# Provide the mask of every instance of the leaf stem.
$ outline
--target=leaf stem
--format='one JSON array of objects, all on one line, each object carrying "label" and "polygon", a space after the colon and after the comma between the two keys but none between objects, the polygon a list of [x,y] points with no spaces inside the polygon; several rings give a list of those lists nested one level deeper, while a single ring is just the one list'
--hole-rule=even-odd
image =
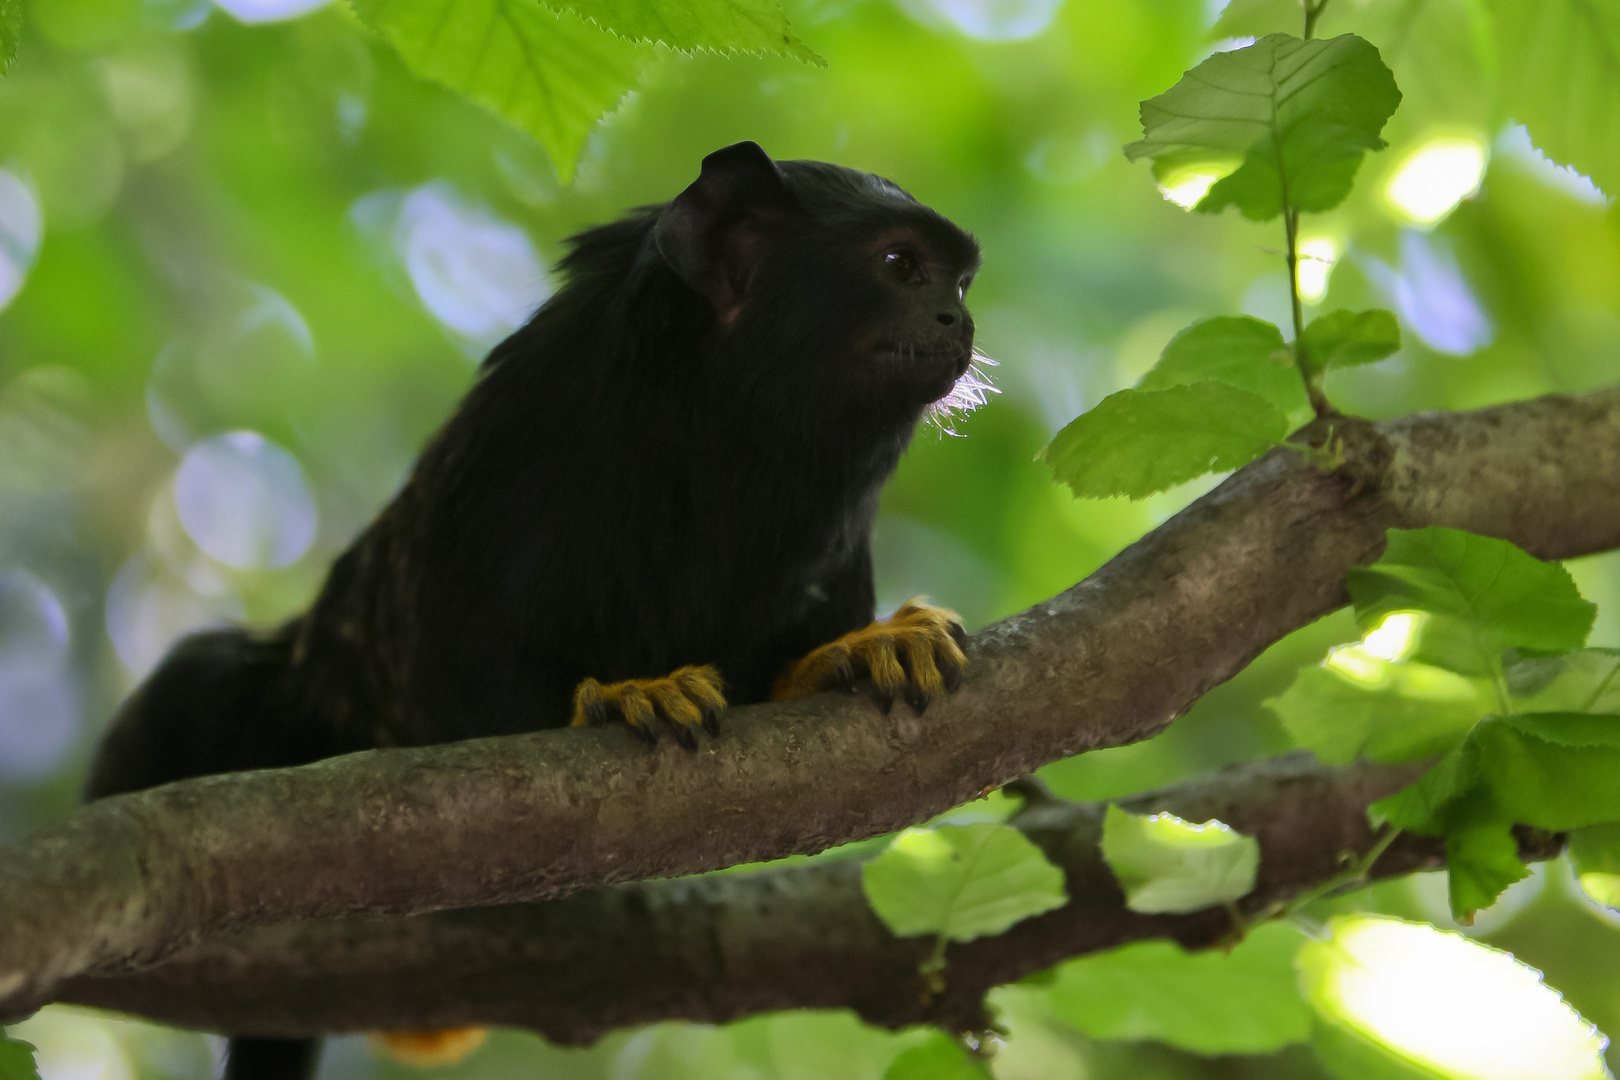
[{"label": "leaf stem", "polygon": [[926,1005],[945,991],[945,983],[944,973],[946,966],[945,952],[949,940],[944,932],[936,936],[929,957],[917,968],[922,981],[921,999]]},{"label": "leaf stem", "polygon": [[1582,711],[1590,714],[1620,671],[1620,661],[1615,666],[1611,668],[1609,673],[1599,684],[1587,701]]},{"label": "leaf stem", "polygon": [[1500,653],[1491,658],[1489,666],[1493,687],[1501,715],[1510,715],[1516,711]]},{"label": "leaf stem", "polygon": [[1304,24],[1303,39],[1310,40],[1314,37],[1315,26],[1318,19],[1327,5],[1328,0],[1318,0],[1314,3],[1309,0],[1303,0],[1304,16]]},{"label": "leaf stem", "polygon": [[1386,826],[1386,830],[1364,855],[1324,882],[1290,901],[1282,913],[1282,917],[1287,917],[1310,903],[1327,896],[1347,886],[1364,883],[1373,866],[1401,833],[1402,829]]},{"label": "leaf stem", "polygon": [[1310,404],[1317,417],[1332,415],[1335,411],[1321,389],[1319,376],[1313,375],[1304,337],[1303,303],[1299,292],[1297,275],[1299,211],[1289,206],[1287,189],[1285,181],[1282,190],[1286,244],[1285,256],[1290,293],[1294,336],[1293,344],[1296,367],[1304,383]]}]

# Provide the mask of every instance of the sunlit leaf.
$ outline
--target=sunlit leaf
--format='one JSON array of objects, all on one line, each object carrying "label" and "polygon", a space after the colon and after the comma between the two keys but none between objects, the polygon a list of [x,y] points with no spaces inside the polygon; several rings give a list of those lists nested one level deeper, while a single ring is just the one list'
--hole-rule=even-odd
[{"label": "sunlit leaf", "polygon": [[1609,195],[1620,193],[1620,6],[1583,0],[1541,0],[1533,5],[1510,0],[1491,0],[1501,61],[1504,104],[1510,117],[1526,125],[1534,144],[1552,159],[1584,173]]},{"label": "sunlit leaf", "polygon": [[15,57],[22,31],[24,1],[20,0],[0,0],[0,74],[5,73]]},{"label": "sunlit leaf", "polygon": [[1594,901],[1612,909],[1620,909],[1620,823],[1610,823],[1571,831],[1569,836],[1567,849],[1579,886]]},{"label": "sunlit leaf", "polygon": [[1346,764],[1360,757],[1383,762],[1414,762],[1452,749],[1480,719],[1493,709],[1494,699],[1489,687],[1440,668],[1413,662],[1392,662],[1372,655],[1357,645],[1334,650],[1323,665],[1301,669],[1285,693],[1264,702],[1280,719],[1297,744],[1312,751],[1327,764]]},{"label": "sunlit leaf", "polygon": [[354,9],[366,23],[384,35],[415,73],[443,84],[487,108],[542,142],[561,177],[568,180],[591,128],[633,88],[651,51],[595,28],[574,15],[554,13],[535,0],[354,0]]},{"label": "sunlit leaf", "polygon": [[1287,432],[1287,419],[1260,395],[1218,381],[1208,380],[1157,390],[1132,389],[1116,392],[1066,426],[1039,455],[1078,497],[1095,498],[1123,495],[1137,500],[1202,475],[1241,467],[1278,443]]},{"label": "sunlit leaf", "polygon": [[1483,818],[1452,830],[1446,837],[1449,901],[1453,916],[1464,923],[1469,922],[1476,911],[1491,906],[1507,887],[1528,876],[1529,871],[1519,857],[1517,844],[1508,821],[1492,818]]},{"label": "sunlit leaf", "polygon": [[1567,571],[1557,564],[1542,562],[1508,542],[1444,527],[1413,530],[1389,529],[1386,553],[1372,566],[1352,569],[1346,581],[1361,626],[1373,627],[1394,611],[1417,610],[1460,620],[1470,628],[1480,658],[1494,664],[1507,647],[1554,651],[1582,646],[1595,618],[1595,606],[1583,600]]},{"label": "sunlit leaf", "polygon": [[1106,811],[1101,850],[1125,892],[1127,908],[1146,913],[1182,913],[1236,900],[1252,890],[1261,857],[1257,841],[1216,820],[1194,825],[1172,814],[1135,815],[1111,804]]},{"label": "sunlit leaf", "polygon": [[0,1035],[0,1080],[40,1080],[34,1055],[36,1048],[32,1044]]},{"label": "sunlit leaf", "polygon": [[898,835],[888,850],[863,866],[863,888],[873,909],[896,936],[938,934],[959,942],[1001,932],[1025,918],[1062,906],[1067,901],[1062,874],[1019,830],[997,823],[907,829]]},{"label": "sunlit leaf", "polygon": [[1047,995],[1053,1014],[1091,1038],[1117,1040],[1151,1039],[1204,1055],[1268,1053],[1309,1038],[1309,1014],[1297,993],[1293,959],[1303,939],[1295,928],[1281,923],[1262,924],[1231,950],[1213,949],[1190,953],[1167,941],[1146,941],[1068,961],[1055,970]]},{"label": "sunlit leaf", "polygon": [[1400,348],[1400,334],[1395,315],[1381,308],[1359,312],[1339,310],[1317,317],[1308,324],[1303,335],[1304,350],[1312,371],[1321,371],[1376,362],[1393,354]]},{"label": "sunlit leaf", "polygon": [[1177,334],[1164,349],[1159,361],[1138,384],[1141,389],[1152,390],[1216,379],[1262,396],[1283,414],[1308,405],[1305,389],[1279,329],[1269,322],[1246,316],[1224,316],[1198,321]]},{"label": "sunlit leaf", "polygon": [[1401,99],[1393,78],[1372,45],[1352,35],[1309,41],[1274,33],[1243,49],[1213,54],[1165,93],[1141,103],[1144,138],[1125,147],[1129,159],[1152,158],[1155,177],[1171,183],[1176,175],[1205,166],[1231,170],[1211,187],[1195,208],[1210,213],[1235,204],[1246,217],[1265,221],[1284,209],[1284,191],[1291,209],[1320,212],[1334,207],[1347,195],[1365,152],[1385,146],[1379,134]]},{"label": "sunlit leaf", "polygon": [[1317,1020],[1313,1041],[1319,1059],[1344,1080],[1603,1080],[1609,1075],[1603,1061],[1604,1038],[1542,981],[1541,974],[1505,953],[1433,927],[1380,916],[1354,915],[1331,919],[1326,939],[1309,941],[1298,953],[1300,987]]},{"label": "sunlit leaf", "polygon": [[631,40],[657,42],[679,50],[707,49],[713,51],[779,55],[823,66],[827,63],[792,33],[785,13],[775,0],[542,0],[548,8],[575,14],[615,34]]},{"label": "sunlit leaf", "polygon": [[937,1032],[926,1041],[900,1052],[884,1073],[882,1080],[985,1080],[989,1075],[985,1069],[970,1059],[962,1045],[955,1039],[942,1032]]}]

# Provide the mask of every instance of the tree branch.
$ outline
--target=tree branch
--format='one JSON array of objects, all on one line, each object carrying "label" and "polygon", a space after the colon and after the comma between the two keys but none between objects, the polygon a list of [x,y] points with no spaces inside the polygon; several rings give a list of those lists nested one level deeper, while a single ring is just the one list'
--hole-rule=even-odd
[{"label": "tree branch", "polygon": [[[1566,557],[1620,546],[1620,388],[1576,398],[1552,397],[1473,413],[1421,415],[1379,425],[1334,418],[1350,464],[1330,476],[1302,464],[1298,452],[1278,450],[1235,475],[1071,590],[975,635],[963,689],[918,719],[901,708],[886,720],[865,700],[834,695],[730,711],[724,735],[691,755],[669,744],[647,752],[620,729],[568,729],[420,749],[373,751],[293,769],[194,780],[90,805],[0,855],[0,1014],[17,1014],[53,997],[60,981],[89,971],[148,966],[208,936],[298,918],[411,913],[549,898],[596,886],[811,851],[913,824],[1061,756],[1149,737],[1281,636],[1342,604],[1345,569],[1377,556],[1386,527],[1443,524],[1508,538],[1542,557]],[[1323,440],[1322,420],[1306,432]]]},{"label": "tree branch", "polygon": [[[945,994],[925,1001],[916,970],[931,948],[930,938],[896,939],[874,916],[861,893],[859,861],[843,860],[804,868],[629,884],[535,904],[445,912],[411,918],[291,923],[208,941],[141,975],[71,980],[59,992],[63,1000],[133,1012],[183,1026],[269,1036],[404,1027],[431,1029],[477,1023],[533,1028],[558,1043],[585,1043],[616,1027],[677,1018],[716,1024],[769,1009],[848,1007],[872,1023],[893,1027],[925,1021],[981,1029],[984,992],[1073,956],[1146,938],[1172,938],[1193,949],[1217,943],[1233,929],[1228,912],[1218,907],[1187,915],[1146,915],[1130,911],[1098,848],[1105,805],[1055,801],[1030,805],[1015,821],[1064,870],[1070,903],[1000,936],[948,948]],[[1256,889],[1240,903],[1245,913],[1259,912],[1330,878],[1373,843],[1365,806],[1411,782],[1422,768],[1363,765],[1335,770],[1299,753],[1120,801],[1135,813],[1169,810],[1196,822],[1216,817],[1259,839],[1263,854]],[[1379,878],[1443,864],[1443,841],[1403,835],[1373,868]],[[1550,857],[1562,845],[1544,834],[1524,835],[1526,857]]]}]

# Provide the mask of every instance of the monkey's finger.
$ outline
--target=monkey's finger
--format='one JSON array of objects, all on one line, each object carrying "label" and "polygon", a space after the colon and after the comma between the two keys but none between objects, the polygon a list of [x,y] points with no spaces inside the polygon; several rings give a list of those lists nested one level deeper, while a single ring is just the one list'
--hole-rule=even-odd
[{"label": "monkey's finger", "polygon": [[918,690],[911,661],[911,650],[905,637],[901,637],[895,644],[895,658],[899,664],[904,677],[902,695],[915,714],[920,714],[927,703],[925,696],[919,697]]},{"label": "monkey's finger", "polygon": [[937,639],[933,647],[933,660],[940,674],[943,688],[949,693],[954,693],[960,686],[967,659],[960,646],[953,637]]},{"label": "monkey's finger", "polygon": [[727,705],[723,692],[723,681],[717,669],[709,665],[687,666],[678,669],[670,676],[688,699],[695,704],[701,715],[701,723],[705,731],[712,736],[719,735],[719,714]]},{"label": "monkey's finger", "polygon": [[607,722],[609,715],[608,707],[604,699],[602,685],[594,678],[584,678],[575,690],[571,726],[599,726]]},{"label": "monkey's finger", "polygon": [[907,689],[909,681],[898,654],[898,641],[893,635],[883,634],[872,639],[868,648],[863,651],[880,708],[885,715],[889,713],[896,697]]},{"label": "monkey's finger", "polygon": [[653,704],[642,690],[632,683],[619,685],[615,704],[625,723],[639,736],[650,745],[656,744],[657,734],[653,724],[656,715]]},{"label": "monkey's finger", "polygon": [[688,750],[697,750],[696,728],[703,723],[703,712],[686,694],[674,678],[650,682],[647,693],[659,718],[670,727],[679,743]]},{"label": "monkey's finger", "polygon": [[948,632],[952,640],[959,650],[965,649],[968,637],[962,624],[953,617],[948,623]]},{"label": "monkey's finger", "polygon": [[933,641],[920,636],[907,642],[906,651],[910,679],[907,700],[917,715],[921,715],[936,694],[945,690],[945,681],[936,663]]}]

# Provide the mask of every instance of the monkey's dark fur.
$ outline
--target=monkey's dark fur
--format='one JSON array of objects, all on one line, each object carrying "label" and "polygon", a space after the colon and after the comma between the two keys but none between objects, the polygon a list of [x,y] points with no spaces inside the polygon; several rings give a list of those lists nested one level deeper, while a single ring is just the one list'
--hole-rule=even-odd
[{"label": "monkey's dark fur", "polygon": [[[700,178],[675,200],[579,235],[563,264],[567,285],[487,358],[475,387],[427,448],[397,498],[335,564],[313,608],[271,634],[221,630],[186,638],[127,703],[104,740],[87,789],[92,799],[200,774],[291,765],[368,747],[424,744],[565,725],[580,681],[657,677],[689,663],[718,666],[731,703],[761,702],[794,659],[874,619],[869,532],[879,492],[928,406],[947,395],[971,363],[973,324],[960,298],[979,261],[969,235],[879,177],[817,162],[772,162],[755,144],[741,143],[705,158]],[[254,1039],[233,1052],[231,1076],[291,1076],[306,1068],[286,1044]]]}]

